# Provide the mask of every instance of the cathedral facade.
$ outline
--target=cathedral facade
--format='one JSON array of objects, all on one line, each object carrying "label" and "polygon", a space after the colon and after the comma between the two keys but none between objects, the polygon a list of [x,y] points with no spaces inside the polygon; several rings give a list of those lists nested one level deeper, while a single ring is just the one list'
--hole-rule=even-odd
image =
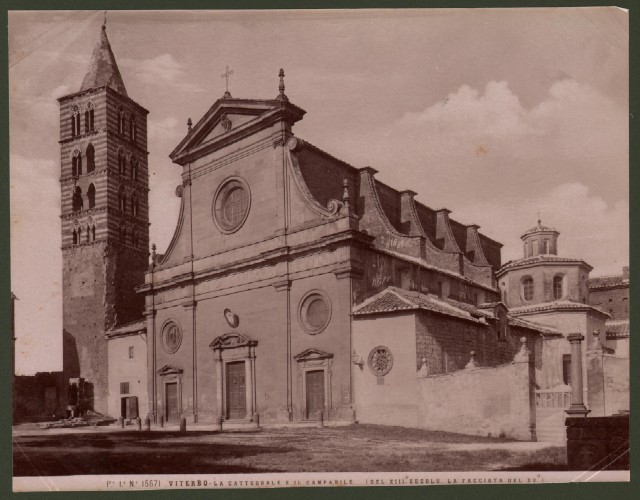
[{"label": "cathedral facade", "polygon": [[[588,263],[556,256],[558,231],[539,225],[523,235],[525,258],[501,265],[501,244],[482,234],[477,225],[457,223],[446,208],[434,209],[415,201],[416,192],[396,189],[377,180],[375,168],[350,166],[295,134],[295,125],[306,113],[287,98],[283,69],[273,99],[234,98],[227,90],[194,125],[189,118],[186,135],[169,156],[176,165],[176,193],[181,203],[177,226],[167,249],[149,254],[148,175],[145,109],[128,97],[103,26],[80,92],[60,98],[65,376],[71,381],[69,404],[124,418],[147,417],[152,421],[246,423],[327,420],[425,426],[439,418],[448,426],[465,406],[442,408],[428,393],[438,389],[451,404],[470,386],[464,380],[501,380],[507,372],[519,380],[493,403],[490,385],[479,382],[490,393],[476,399],[487,420],[468,425],[470,433],[508,429],[515,438],[535,439],[537,390],[567,393],[568,333],[604,330],[607,314],[588,305]],[[587,346],[600,345],[589,336]]]}]

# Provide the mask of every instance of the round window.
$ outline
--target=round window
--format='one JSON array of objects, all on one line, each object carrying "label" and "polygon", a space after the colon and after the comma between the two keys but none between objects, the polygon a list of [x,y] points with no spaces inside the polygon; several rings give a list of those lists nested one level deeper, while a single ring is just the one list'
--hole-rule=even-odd
[{"label": "round window", "polygon": [[305,295],[301,301],[299,312],[299,316],[300,322],[305,330],[310,334],[317,334],[324,330],[328,324],[331,316],[331,305],[329,299],[322,293],[318,291],[312,291]]},{"label": "round window", "polygon": [[383,376],[389,373],[393,364],[393,358],[389,349],[384,346],[378,346],[371,350],[368,359],[368,365],[373,374],[377,376]]},{"label": "round window", "polygon": [[214,220],[220,231],[227,234],[234,232],[240,228],[246,219],[250,206],[250,194],[248,186],[246,182],[239,178],[233,178],[224,182],[218,189],[214,198],[213,216]]},{"label": "round window", "polygon": [[162,332],[162,343],[164,350],[168,353],[175,353],[179,348],[181,344],[182,340],[182,333],[180,328],[178,324],[173,321],[168,321],[164,326]]}]

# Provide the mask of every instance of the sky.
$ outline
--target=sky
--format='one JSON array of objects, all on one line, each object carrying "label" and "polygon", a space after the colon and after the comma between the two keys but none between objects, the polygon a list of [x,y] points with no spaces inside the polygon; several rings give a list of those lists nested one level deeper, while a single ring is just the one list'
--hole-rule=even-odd
[{"label": "sky", "polygon": [[[560,230],[559,255],[583,259],[594,267],[591,276],[616,274],[629,263],[628,14],[617,8],[525,8],[325,11],[110,11],[107,15],[107,33],[129,96],[148,110],[151,240],[163,254],[171,239],[178,216],[179,200],[174,194],[182,170],[167,157],[187,132],[187,118],[197,122],[226,89],[222,75],[227,65],[234,71],[228,83],[233,98],[276,98],[279,68],[285,68],[286,95],[308,113],[294,128],[294,134],[356,167],[371,166],[378,170],[377,178],[399,190],[412,189],[418,193],[417,200],[435,209],[446,207],[457,222],[480,225],[482,233],[503,243],[503,262],[522,257],[520,235],[535,224],[539,211],[543,222]],[[10,174],[12,289],[19,299],[16,303],[17,371],[24,374],[61,369],[62,302],[61,295],[59,113],[57,98],[79,90],[104,19],[103,11],[9,12]]]}]

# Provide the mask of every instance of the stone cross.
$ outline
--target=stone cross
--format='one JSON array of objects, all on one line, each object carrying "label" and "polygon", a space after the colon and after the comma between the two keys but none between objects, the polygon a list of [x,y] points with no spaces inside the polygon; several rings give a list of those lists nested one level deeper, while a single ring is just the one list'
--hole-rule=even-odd
[{"label": "stone cross", "polygon": [[229,67],[227,64],[225,73],[221,74],[221,78],[225,78],[226,82],[225,95],[225,97],[228,93],[230,96],[228,84],[229,82],[229,76],[234,73],[234,71],[229,69]]}]

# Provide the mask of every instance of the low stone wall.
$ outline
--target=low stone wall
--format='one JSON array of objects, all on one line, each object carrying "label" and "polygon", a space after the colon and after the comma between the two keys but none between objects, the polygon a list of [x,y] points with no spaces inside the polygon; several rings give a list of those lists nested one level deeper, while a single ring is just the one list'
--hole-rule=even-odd
[{"label": "low stone wall", "polygon": [[621,416],[574,418],[566,418],[567,434],[567,457],[569,470],[629,470],[629,415],[619,415]]},{"label": "low stone wall", "polygon": [[461,433],[470,435],[499,436],[522,440],[535,440],[534,427],[534,416],[535,406],[532,383],[533,368],[527,358],[493,368],[477,368],[471,363],[467,368],[452,373],[418,378],[418,426],[426,429]]}]

